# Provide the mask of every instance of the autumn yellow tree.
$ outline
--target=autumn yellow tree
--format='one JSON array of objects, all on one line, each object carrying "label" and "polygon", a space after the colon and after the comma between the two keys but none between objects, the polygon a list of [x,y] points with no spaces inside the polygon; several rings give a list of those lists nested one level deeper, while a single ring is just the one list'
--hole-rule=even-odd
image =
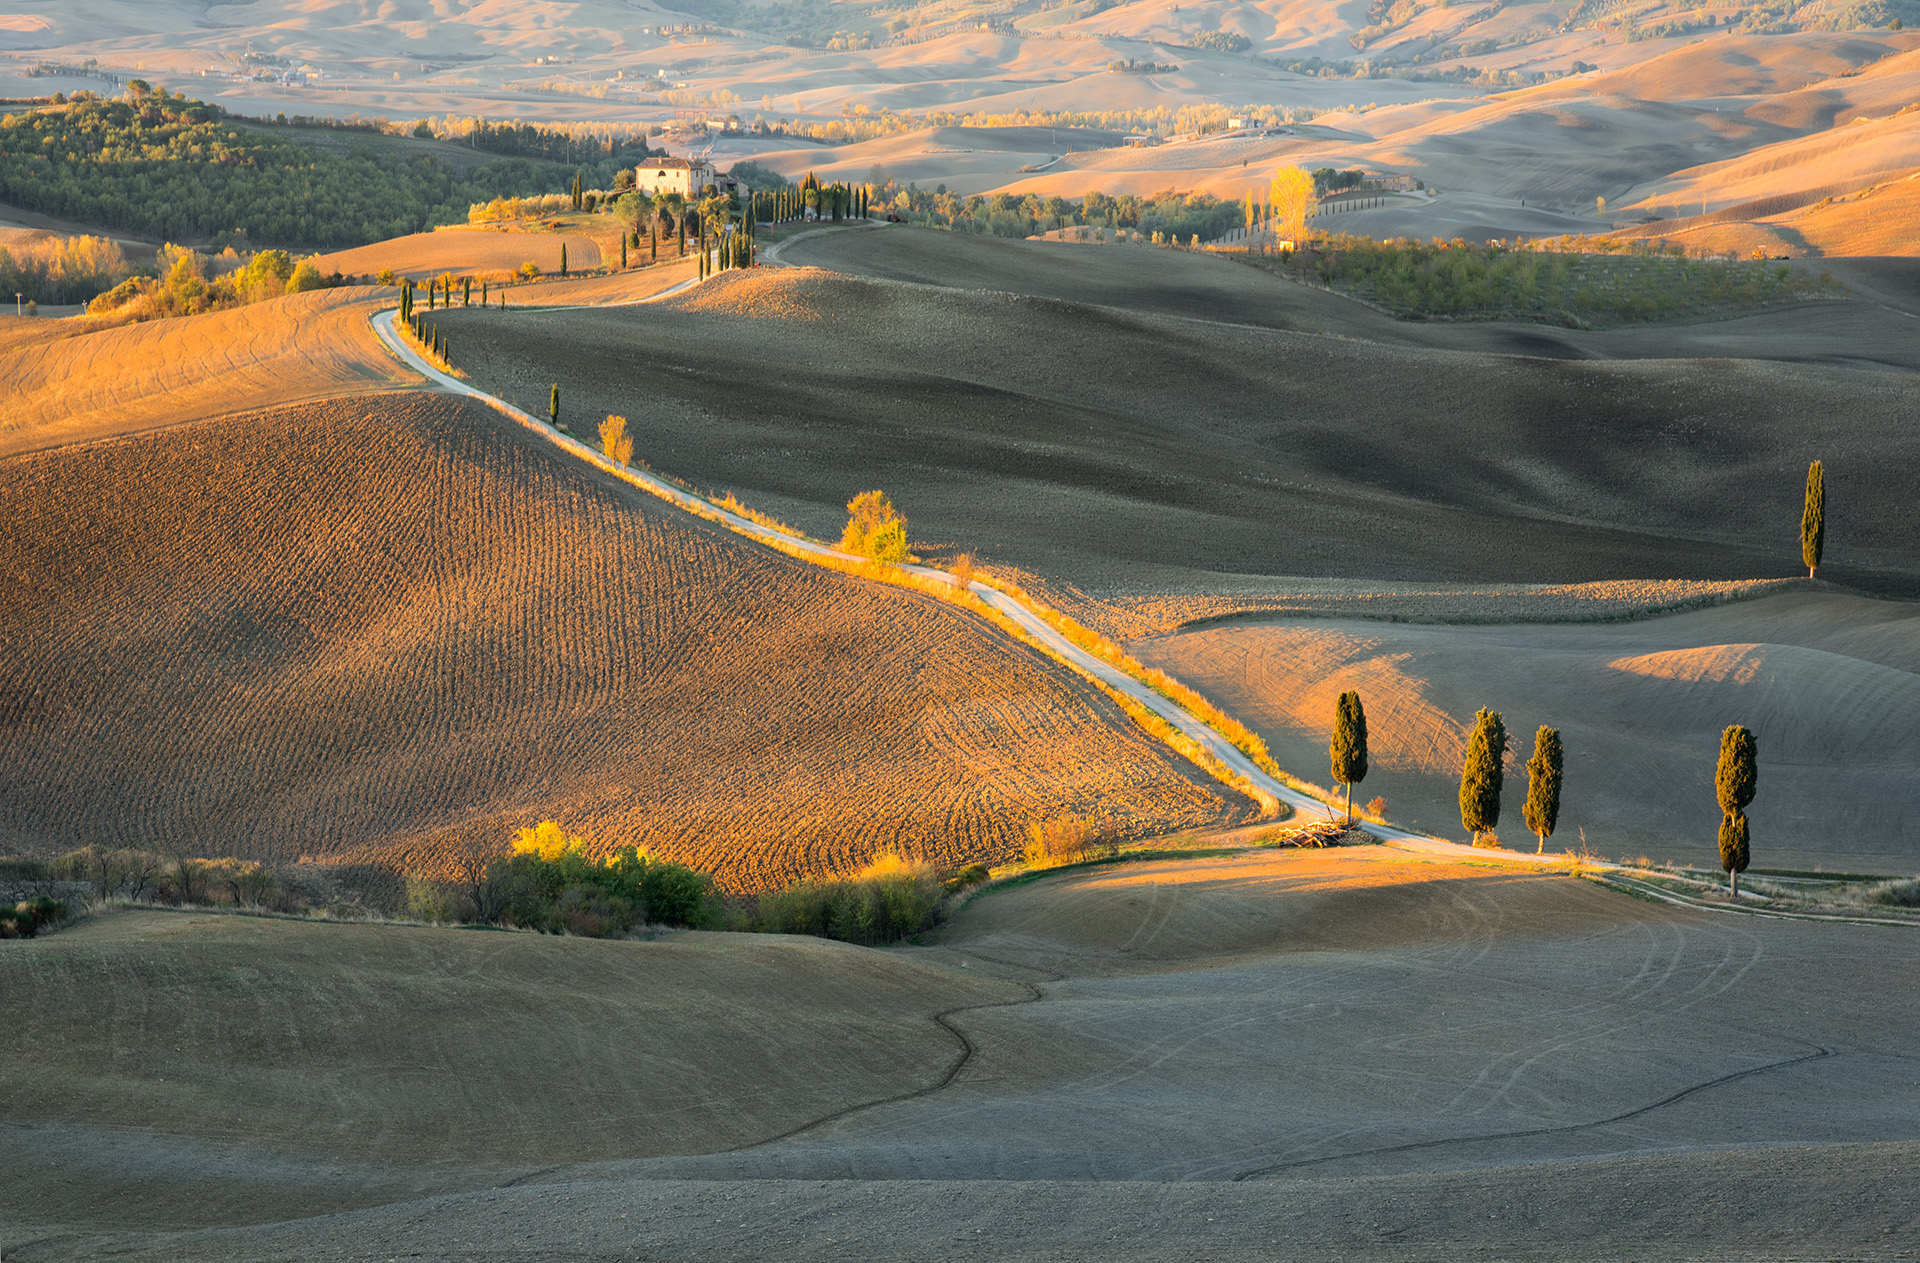
[{"label": "autumn yellow tree", "polygon": [[609,415],[600,427],[600,435],[604,454],[623,469],[631,462],[634,446],[633,437],[626,433],[626,420],[623,416]]},{"label": "autumn yellow tree", "polygon": [[862,492],[847,505],[850,516],[841,540],[842,549],[885,563],[895,564],[908,560],[907,522],[881,490]]},{"label": "autumn yellow tree", "polygon": [[581,852],[584,848],[583,840],[579,836],[568,835],[556,821],[542,821],[537,827],[518,830],[513,845],[513,852],[516,856],[530,854],[552,863],[570,853]]},{"label": "autumn yellow tree", "polygon": [[1297,241],[1304,239],[1313,191],[1313,179],[1310,173],[1300,167],[1287,167],[1276,171],[1270,186],[1269,199],[1275,229],[1281,238]]}]

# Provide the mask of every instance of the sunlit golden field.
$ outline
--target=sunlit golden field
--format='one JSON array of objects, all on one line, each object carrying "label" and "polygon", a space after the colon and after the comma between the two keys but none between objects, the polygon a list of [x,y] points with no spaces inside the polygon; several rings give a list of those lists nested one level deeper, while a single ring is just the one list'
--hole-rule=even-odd
[{"label": "sunlit golden field", "polygon": [[0,318],[0,370],[10,386],[0,405],[0,456],[155,428],[187,419],[414,384],[422,380],[382,349],[367,323],[378,301],[367,289],[339,289],[296,294],[255,305],[191,317],[104,328],[86,317],[62,321]]},{"label": "sunlit golden field", "polygon": [[449,876],[462,855],[503,853],[514,830],[553,817],[603,850],[634,843],[716,873],[729,888],[760,888],[861,867],[875,851],[894,849],[945,864],[1002,861],[1018,851],[1028,823],[1061,814],[1110,814],[1138,833],[1232,820],[1245,806],[1133,727],[1110,702],[973,618],[926,598],[821,570],[766,551],[587,471],[482,407],[404,393],[247,415],[103,446],[63,448],[0,463],[13,526],[0,544],[0,572],[43,577],[7,588],[0,624],[11,738],[0,757],[9,849],[44,852],[93,843],[243,854]]}]

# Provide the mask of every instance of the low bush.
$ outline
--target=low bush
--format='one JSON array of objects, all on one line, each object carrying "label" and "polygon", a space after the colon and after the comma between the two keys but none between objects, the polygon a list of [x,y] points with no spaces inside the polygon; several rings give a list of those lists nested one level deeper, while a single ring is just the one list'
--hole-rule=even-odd
[{"label": "low bush", "polygon": [[991,874],[986,864],[974,863],[949,873],[941,881],[942,888],[949,893],[954,893],[983,884],[990,879]]},{"label": "low bush", "polygon": [[1920,877],[1879,883],[1869,888],[1865,893],[1868,901],[1880,905],[1899,907],[1920,907]]},{"label": "low bush", "polygon": [[942,884],[930,864],[887,853],[876,856],[867,867],[848,879],[798,883],[781,891],[764,894],[744,913],[737,928],[760,932],[814,935],[869,946],[903,939],[933,926],[943,894]]},{"label": "low bush", "polygon": [[1381,241],[1359,236],[1315,233],[1308,247],[1285,255],[1247,256],[1247,261],[1369,301],[1400,317],[1467,319],[1523,318],[1576,326],[1625,324],[1717,314],[1837,294],[1839,286],[1802,277],[1787,266],[1683,255],[1644,242],[1625,244],[1608,239],[1566,238],[1520,246],[1397,239]]},{"label": "low bush", "polygon": [[18,902],[10,909],[0,910],[0,939],[31,938],[41,929],[65,920],[68,910],[65,902],[43,895]]},{"label": "low bush", "polygon": [[133,276],[93,298],[86,309],[90,315],[134,322],[224,310],[295,293],[343,285],[347,279],[339,275],[324,277],[312,259],[296,260],[284,250],[261,250],[240,266],[235,255],[208,259],[190,249],[166,245],[158,253],[158,276]]},{"label": "low bush", "polygon": [[290,912],[296,903],[277,870],[267,863],[230,857],[208,858],[180,854],[166,855],[137,848],[106,848],[92,845],[43,861],[10,861],[16,865],[30,863],[38,870],[32,879],[88,882],[97,901],[120,898],[131,902],[150,901],[176,905],[228,905]]},{"label": "low bush", "polygon": [[1029,825],[1029,839],[1022,858],[1030,868],[1041,868],[1118,856],[1120,833],[1110,822],[1074,816]]},{"label": "low bush", "polygon": [[417,879],[407,883],[408,912],[418,919],[446,923],[473,922],[585,937],[624,937],[650,923],[700,929],[717,921],[718,901],[712,876],[659,858],[631,845],[600,861],[587,857],[582,839],[567,834],[550,820],[519,833],[512,854],[495,858],[469,890],[460,891]]}]

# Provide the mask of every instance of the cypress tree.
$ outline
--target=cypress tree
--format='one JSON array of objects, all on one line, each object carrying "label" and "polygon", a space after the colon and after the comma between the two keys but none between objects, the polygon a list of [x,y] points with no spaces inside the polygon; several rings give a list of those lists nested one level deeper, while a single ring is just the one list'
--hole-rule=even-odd
[{"label": "cypress tree", "polygon": [[1473,833],[1476,843],[1483,834],[1494,831],[1499,821],[1504,756],[1507,748],[1507,738],[1502,714],[1484,709],[1477,711],[1475,726],[1469,741],[1459,794],[1459,801],[1463,827]]},{"label": "cypress tree", "polygon": [[1559,730],[1542,725],[1537,731],[1534,752],[1527,764],[1529,780],[1524,812],[1525,824],[1538,838],[1537,853],[1543,852],[1545,839],[1553,834],[1557,823],[1562,775],[1563,753]]},{"label": "cypress tree", "polygon": [[551,388],[549,408],[550,423],[557,428],[559,423],[560,396],[557,383],[554,383]]},{"label": "cypress tree", "polygon": [[1717,799],[1723,812],[1742,810],[1753,801],[1757,787],[1757,742],[1749,729],[1740,725],[1730,725],[1723,732],[1715,783]]},{"label": "cypress tree", "polygon": [[428,286],[428,294],[429,302],[428,307],[430,311],[434,310],[435,302],[436,288],[434,284],[430,282]]},{"label": "cypress tree", "polygon": [[1368,770],[1366,718],[1359,693],[1355,691],[1341,692],[1336,705],[1335,725],[1330,746],[1330,760],[1333,779],[1345,786],[1347,824],[1352,824],[1352,785],[1365,779]]},{"label": "cypress tree", "polygon": [[1737,874],[1748,866],[1748,832],[1744,810],[1754,798],[1757,788],[1757,743],[1751,731],[1742,725],[1730,725],[1723,732],[1715,780],[1716,797],[1723,814],[1719,837],[1722,868],[1729,874],[1732,897],[1738,898]]},{"label": "cypress tree", "polygon": [[483,278],[482,285],[482,305],[484,309],[488,304],[488,282]]},{"label": "cypress tree", "polygon": [[471,306],[472,290],[472,279],[469,275],[468,277],[463,278],[463,308]]},{"label": "cypress tree", "polygon": [[564,280],[568,275],[568,256],[566,243],[562,241],[560,249],[560,275]]},{"label": "cypress tree", "polygon": [[1809,578],[1813,578],[1822,556],[1824,537],[1824,474],[1822,462],[1816,459],[1810,465],[1807,476],[1801,531],[1803,561],[1808,566]]},{"label": "cypress tree", "polygon": [[1731,898],[1738,899],[1738,874],[1749,866],[1749,825],[1744,813],[1736,811],[1722,816],[1717,839],[1721,867],[1729,875]]},{"label": "cypress tree", "polygon": [[625,270],[628,266],[628,243],[627,239],[624,235],[621,240],[621,254],[620,269]]},{"label": "cypress tree", "polygon": [[657,262],[658,254],[658,242],[659,238],[657,220],[652,229],[650,235],[650,262]]}]

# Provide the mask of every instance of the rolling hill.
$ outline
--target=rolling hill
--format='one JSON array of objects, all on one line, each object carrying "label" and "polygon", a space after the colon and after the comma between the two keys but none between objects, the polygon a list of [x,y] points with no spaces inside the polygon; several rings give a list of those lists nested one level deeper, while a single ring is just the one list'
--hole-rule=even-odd
[{"label": "rolling hill", "polygon": [[915,539],[1111,593],[1215,590],[1222,575],[1334,575],[1381,579],[1554,582],[1623,578],[1760,578],[1794,574],[1801,489],[1808,460],[1825,459],[1835,501],[1828,555],[1836,580],[1914,591],[1910,479],[1920,455],[1902,422],[1913,378],[1871,361],[1911,357],[1882,311],[1842,302],[1715,325],[1588,334],[1504,325],[1410,325],[1222,259],[1156,250],[1041,245],[890,228],[819,234],[784,248],[783,259],[840,269],[722,276],[692,295],[616,313],[451,313],[444,323],[477,383],[537,411],[555,380],[583,416],[629,415],[645,459],[821,534],[837,534],[843,504],[862,488],[885,487],[912,521]]},{"label": "rolling hill", "polygon": [[1561,728],[1567,759],[1560,823],[1551,847],[1712,867],[1719,814],[1711,786],[1721,730],[1730,723],[1750,726],[1761,748],[1761,789],[1752,809],[1754,863],[1763,867],[1905,874],[1920,866],[1920,836],[1909,801],[1920,756],[1920,617],[1911,604],[1868,601],[1840,594],[1800,592],[1634,622],[1584,625],[1426,626],[1326,619],[1232,622],[1134,643],[1133,652],[1209,694],[1260,731],[1282,765],[1323,774],[1335,698],[1344,689],[1359,689],[1368,709],[1372,769],[1355,796],[1384,795],[1395,821],[1461,840],[1456,791],[1475,709],[1504,711],[1511,742],[1500,833],[1509,849],[1535,849],[1521,817],[1535,727]]},{"label": "rolling hill", "polygon": [[670,509],[623,483],[588,472],[489,410],[439,397],[401,393],[252,414],[0,460],[0,498],[12,527],[0,543],[0,641],[12,648],[0,670],[0,851],[43,853],[94,843],[452,875],[468,856],[503,852],[514,830],[554,817],[604,851],[630,842],[713,871],[733,890],[855,869],[885,849],[948,863],[1003,859],[1020,848],[1028,823],[1067,814],[1109,814],[1137,832],[1231,820],[1245,810],[1137,729],[1103,696],[951,606],[783,558]]}]

